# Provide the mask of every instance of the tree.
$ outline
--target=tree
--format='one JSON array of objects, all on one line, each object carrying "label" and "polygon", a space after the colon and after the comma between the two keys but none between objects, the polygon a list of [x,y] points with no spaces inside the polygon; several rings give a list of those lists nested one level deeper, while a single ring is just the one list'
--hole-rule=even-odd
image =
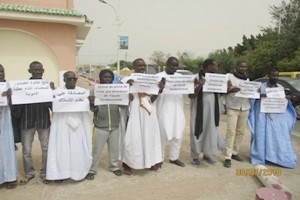
[{"label": "tree", "polygon": [[194,58],[192,54],[188,52],[178,52],[177,55],[177,57],[179,61],[179,68],[182,68],[190,71],[194,73],[195,73],[199,72],[199,66],[201,66],[204,60],[204,58],[200,57]]},{"label": "tree", "polygon": [[288,32],[293,30],[294,28],[295,23],[299,17],[300,11],[300,0],[291,0],[288,2],[284,1],[283,0],[279,6],[275,6],[275,5],[270,7],[271,10],[270,13],[272,16],[272,18],[276,25],[276,29],[278,30],[278,33],[287,31]]},{"label": "tree", "polygon": [[150,64],[152,64],[158,67],[162,67],[165,66],[166,60],[166,56],[164,52],[158,50],[154,51],[149,59],[151,59],[149,60],[153,62]]},{"label": "tree", "polygon": [[218,63],[220,73],[228,73],[232,71],[232,70],[235,65],[236,61],[239,57],[237,56],[233,50],[228,50],[222,49],[224,50],[217,50],[209,54],[209,57],[214,58]]}]

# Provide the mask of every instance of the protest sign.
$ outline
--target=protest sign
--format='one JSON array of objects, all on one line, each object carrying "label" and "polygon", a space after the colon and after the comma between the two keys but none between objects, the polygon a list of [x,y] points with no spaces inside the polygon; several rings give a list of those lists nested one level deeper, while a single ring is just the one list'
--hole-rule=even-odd
[{"label": "protest sign", "polygon": [[285,98],[285,94],[284,89],[283,87],[275,87],[273,88],[266,88],[266,93],[267,97],[272,98]]},{"label": "protest sign", "polygon": [[7,96],[2,96],[2,93],[7,91],[8,90],[7,85],[7,83],[5,82],[0,82],[0,106],[6,106],[8,105]]},{"label": "protest sign", "polygon": [[51,102],[53,101],[53,97],[52,90],[50,86],[50,82],[46,80],[38,79],[33,79],[31,80],[24,80],[12,81],[11,80],[10,85],[12,92],[12,104],[30,104],[34,103]]},{"label": "protest sign", "polygon": [[203,86],[203,92],[223,93],[227,93],[227,88],[228,76],[223,74],[209,73],[205,73],[205,82]]},{"label": "protest sign", "polygon": [[261,108],[260,112],[267,113],[283,113],[285,112],[287,107],[288,101],[286,98],[270,98],[266,97],[268,98],[262,98],[261,101]]},{"label": "protest sign", "polygon": [[238,88],[240,88],[240,91],[235,94],[236,97],[249,98],[259,99],[260,98],[260,94],[258,90],[259,89],[261,84],[260,82],[248,81],[240,81],[238,85]]},{"label": "protest sign", "polygon": [[190,94],[194,93],[194,78],[196,78],[192,75],[172,75],[170,76],[166,76],[166,82],[165,87],[163,91],[163,94]]},{"label": "protest sign", "polygon": [[54,97],[53,102],[53,109],[52,107],[53,112],[84,112],[89,111],[89,99],[88,101],[89,92],[88,90],[81,88],[79,89],[70,90],[66,89],[56,89],[53,93]]},{"label": "protest sign", "polygon": [[95,105],[104,105],[108,104],[123,105],[128,105],[129,103],[129,84],[95,84],[94,89],[94,94],[96,98],[95,101]]},{"label": "protest sign", "polygon": [[158,94],[159,90],[158,84],[161,79],[159,76],[155,75],[146,74],[140,73],[134,73],[128,78],[131,79],[134,81],[132,85],[130,87],[130,93],[141,93],[154,94]]}]

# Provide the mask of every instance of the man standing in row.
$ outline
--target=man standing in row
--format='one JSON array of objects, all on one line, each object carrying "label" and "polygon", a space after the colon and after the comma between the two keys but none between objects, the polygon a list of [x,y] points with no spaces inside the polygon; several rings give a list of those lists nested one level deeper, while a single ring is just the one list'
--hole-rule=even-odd
[{"label": "man standing in row", "polygon": [[[20,181],[20,184],[26,184],[35,177],[35,170],[33,166],[31,151],[32,149],[32,143],[34,139],[35,133],[37,130],[42,150],[42,165],[40,171],[40,175],[44,182],[46,179],[46,171],[47,155],[48,145],[50,126],[50,110],[52,106],[52,102],[47,102],[45,103],[40,103],[26,104],[20,105],[19,109],[21,110],[21,136],[23,160],[24,169],[25,173],[25,177]],[[28,72],[33,76],[29,80],[42,79],[44,71],[43,65],[39,61],[35,61],[30,64]],[[53,82],[51,86],[52,90],[54,87]]]},{"label": "man standing in row", "polygon": [[[14,145],[13,130],[11,118],[10,106],[9,106],[11,98],[11,89],[0,93],[2,97],[1,102],[7,97],[8,105],[1,104],[0,107],[0,164],[0,187],[5,186],[9,189],[13,189],[17,186],[17,182],[18,170],[16,157]],[[5,76],[5,72],[4,68],[0,63],[0,82],[3,83],[2,88],[3,86],[7,87]]]},{"label": "man standing in row", "polygon": [[[54,109],[50,133],[48,149],[47,172],[47,180],[54,180],[59,181],[70,178],[75,181],[79,181],[85,178],[89,171],[92,161],[92,132],[89,119],[88,111],[59,112]],[[58,93],[62,91],[68,90],[75,93],[87,94],[85,98],[88,96],[88,90],[77,86],[76,87],[77,77],[74,71],[68,71],[63,74],[65,86],[56,90]],[[86,107],[88,107],[88,102],[86,98]]]},{"label": "man standing in row", "polygon": [[[154,103],[158,95],[155,95],[143,93],[132,93],[133,98],[129,105],[130,113],[128,121],[126,133],[124,139],[124,153],[123,160],[124,174],[130,176],[132,175],[132,169],[146,169],[150,168],[153,170],[157,170],[157,164],[163,161],[161,150],[161,145],[158,120],[157,119],[155,104]],[[140,58],[134,60],[133,64],[133,68],[136,73],[145,73],[146,67],[145,61]],[[125,78],[124,78],[123,82],[130,84],[134,83],[130,76]],[[160,81],[159,88],[160,92],[162,91],[164,86]]]},{"label": "man standing in row", "polygon": [[238,154],[239,149],[245,132],[247,127],[247,121],[249,113],[250,105],[248,98],[236,97],[236,93],[241,90],[238,87],[240,81],[244,81],[249,80],[246,74],[247,65],[244,61],[239,61],[236,66],[232,74],[229,74],[229,78],[231,85],[225,98],[226,105],[227,111],[227,131],[225,139],[226,145],[225,152],[225,156],[224,167],[230,168],[231,164],[231,158],[238,161],[242,161]]},{"label": "man standing in row", "polygon": [[[156,101],[157,107],[157,113],[160,129],[162,148],[162,153],[164,158],[164,152],[165,146],[167,141],[170,141],[170,146],[169,159],[170,163],[174,164],[181,167],[185,167],[184,163],[179,160],[179,157],[182,140],[182,137],[185,125],[184,104],[184,96],[181,94],[165,94],[162,92],[158,97]],[[178,59],[174,57],[170,57],[167,61],[165,71],[158,73],[157,75],[164,78],[168,76],[179,75],[176,73],[179,63]]]},{"label": "man standing in row", "polygon": [[192,161],[192,165],[196,167],[200,167],[200,162],[199,157],[200,153],[203,153],[203,159],[209,164],[213,165],[217,162],[211,157],[216,155],[222,151],[224,147],[224,140],[220,132],[219,127],[220,114],[219,113],[219,102],[218,93],[208,92],[203,92],[202,87],[205,81],[205,73],[218,73],[218,66],[217,62],[213,59],[207,59],[203,62],[203,66],[199,73],[196,76],[197,80],[199,80],[194,93],[189,95],[191,100],[190,127],[191,131],[190,138],[191,153]]}]

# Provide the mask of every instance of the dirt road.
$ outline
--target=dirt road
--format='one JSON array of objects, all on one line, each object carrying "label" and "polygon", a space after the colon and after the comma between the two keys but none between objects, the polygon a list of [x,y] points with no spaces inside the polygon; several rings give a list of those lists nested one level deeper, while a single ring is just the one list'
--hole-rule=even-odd
[{"label": "dirt road", "polygon": [[[142,199],[149,200],[207,200],[255,200],[255,191],[262,186],[256,177],[250,176],[239,176],[236,174],[238,169],[249,169],[254,167],[248,162],[249,152],[250,134],[246,135],[243,141],[240,154],[245,162],[232,161],[232,168],[227,168],[223,167],[223,155],[216,157],[217,163],[214,167],[203,162],[200,168],[193,167],[190,163],[191,161],[189,153],[189,125],[187,122],[180,157],[187,166],[183,168],[170,164],[166,158],[161,170],[155,172],[144,170],[138,171],[134,171],[134,176],[130,178],[125,176],[119,177],[108,171],[107,156],[107,150],[104,151],[97,175],[93,181],[86,180],[79,182],[75,182],[70,180],[59,183],[43,184],[37,173],[35,178],[31,182],[24,186],[19,186],[15,189],[11,190],[4,188],[0,189],[0,200],[103,200],[138,200]],[[295,199],[300,199],[300,166],[295,169],[291,169],[279,168],[281,172],[280,180],[294,193]],[[37,136],[33,146],[33,153],[34,164],[37,170],[40,166],[41,152]],[[17,155],[20,171],[20,175],[23,175],[22,161],[21,156],[21,145],[18,144],[19,149]],[[296,152],[299,158],[300,146],[300,138],[293,136],[293,140]],[[220,126],[221,132],[225,135],[226,125],[226,116],[222,114]],[[85,87],[91,87],[86,80],[80,79],[78,84]],[[187,121],[189,123],[188,104],[186,104],[186,113]],[[277,166],[266,166],[270,168],[278,168]]]}]

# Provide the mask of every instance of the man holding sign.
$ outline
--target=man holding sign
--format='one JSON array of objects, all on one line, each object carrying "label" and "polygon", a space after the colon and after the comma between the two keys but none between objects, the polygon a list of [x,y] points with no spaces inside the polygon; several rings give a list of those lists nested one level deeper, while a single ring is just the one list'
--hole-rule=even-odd
[{"label": "man holding sign", "polygon": [[220,132],[219,127],[220,114],[219,113],[219,106],[218,93],[210,92],[206,92],[202,91],[204,82],[206,82],[205,77],[206,73],[218,73],[218,65],[216,61],[212,59],[206,59],[203,63],[203,68],[196,77],[198,81],[195,90],[194,94],[188,95],[191,99],[191,126],[190,143],[191,149],[192,165],[199,167],[200,163],[199,157],[200,153],[203,153],[203,160],[212,165],[217,162],[211,157],[223,151],[224,146],[224,140]]},{"label": "man holding sign", "polygon": [[[119,106],[114,104],[98,105],[95,100],[98,100],[95,93],[95,89],[92,89],[90,93],[89,99],[90,103],[90,109],[94,114],[93,123],[94,121],[93,138],[93,160],[92,165],[86,178],[88,180],[93,180],[94,176],[97,172],[98,165],[100,161],[100,156],[103,149],[106,143],[107,143],[109,158],[109,167],[112,172],[117,176],[121,176],[122,174],[118,164],[119,158],[119,140],[120,134],[119,130],[120,116]],[[99,75],[100,85],[111,85],[114,79],[114,74],[110,69],[105,69],[100,71]],[[127,100],[128,98],[128,91],[127,93]],[[128,99],[127,102],[128,105]]]},{"label": "man holding sign", "polygon": [[229,79],[231,83],[231,87],[229,88],[228,92],[225,97],[225,101],[227,110],[227,131],[225,139],[226,142],[224,166],[228,168],[231,166],[231,158],[238,161],[242,161],[238,154],[239,150],[247,125],[247,121],[249,113],[250,106],[249,99],[241,97],[236,97],[236,93],[240,91],[239,85],[240,81],[249,80],[246,74],[247,65],[244,61],[239,61],[236,66],[232,74],[229,74]]},{"label": "man holding sign", "polygon": [[[75,73],[71,71],[68,71],[63,74],[65,85],[65,87],[54,91],[55,98],[53,104],[53,117],[50,134],[48,151],[47,170],[46,180],[61,180],[70,178],[77,181],[83,180],[88,173],[92,162],[92,133],[88,114],[89,108],[89,104],[88,97],[89,93],[86,89],[76,86],[77,77]],[[65,101],[74,108],[71,110],[66,110],[66,106],[60,107],[54,104],[60,104],[64,105]]]},{"label": "man holding sign", "polygon": [[[170,163],[174,164],[181,167],[185,166],[183,162],[179,160],[180,149],[181,147],[182,137],[185,125],[184,102],[184,98],[183,94],[166,94],[165,95],[163,91],[158,97],[156,101],[157,109],[157,113],[160,129],[162,148],[162,154],[164,158],[164,151],[167,141],[170,141],[170,148],[169,159]],[[157,75],[166,79],[168,75],[169,76],[180,76],[176,73],[179,63],[178,59],[174,57],[170,57],[167,61],[165,71],[158,73]]]},{"label": "man holding sign", "polygon": [[0,185],[5,186],[9,189],[13,189],[17,186],[17,182],[18,170],[14,144],[13,129],[12,125],[10,107],[8,102],[10,98],[11,92],[7,87],[7,84],[5,80],[5,73],[4,68],[0,63],[0,156]]},{"label": "man holding sign", "polygon": [[[150,168],[153,170],[157,170],[157,164],[163,161],[161,149],[161,144],[158,120],[157,118],[155,105],[153,104],[159,94],[153,95],[142,93],[134,93],[130,95],[134,98],[130,103],[129,108],[130,112],[129,117],[126,133],[124,140],[124,153],[123,160],[124,174],[131,176],[132,174],[132,169],[145,169]],[[146,65],[143,59],[139,58],[133,61],[133,68],[136,73],[145,73]],[[164,85],[161,81],[158,86],[156,85],[158,91],[162,92]],[[130,84],[134,84],[134,81],[129,77],[125,82]]]},{"label": "man holding sign", "polygon": [[[276,98],[273,97],[271,98],[267,96],[274,96],[272,95],[268,95],[268,89],[277,88],[284,88],[280,85],[276,83],[279,75],[279,72],[277,68],[271,68],[268,73],[269,81],[262,83],[260,91],[261,91],[261,99],[251,101],[251,108],[249,116],[249,123],[252,134],[252,137],[250,149],[250,154],[251,164],[257,165],[260,164],[264,164],[267,162],[271,162],[278,165],[289,168],[296,168],[297,164],[297,157],[293,148],[291,138],[291,133],[296,120],[296,113],[292,104],[289,99],[286,109],[282,112],[273,113],[272,110],[267,112],[262,110],[262,101],[265,99],[273,99],[273,105],[270,106],[276,106],[275,102]],[[287,101],[288,95],[287,96],[278,99]],[[277,107],[281,105],[278,103]]]},{"label": "man holding sign", "polygon": [[[52,102],[45,102],[43,103],[35,103],[23,104],[16,106],[20,109],[21,117],[21,140],[22,146],[23,162],[25,174],[24,178],[20,180],[20,184],[26,184],[35,177],[35,170],[33,165],[31,152],[32,148],[32,143],[34,139],[35,132],[37,131],[39,138],[42,150],[42,163],[40,171],[40,176],[46,184],[47,182],[45,178],[46,176],[47,155],[50,126],[50,110],[52,106]],[[28,72],[33,76],[29,80],[42,80],[42,78],[44,71],[43,65],[39,61],[35,61],[30,64]],[[30,96],[32,97],[27,99],[33,99],[37,100],[35,96]],[[53,90],[54,86],[52,81],[50,85]],[[12,92],[12,99],[14,95]]]}]

